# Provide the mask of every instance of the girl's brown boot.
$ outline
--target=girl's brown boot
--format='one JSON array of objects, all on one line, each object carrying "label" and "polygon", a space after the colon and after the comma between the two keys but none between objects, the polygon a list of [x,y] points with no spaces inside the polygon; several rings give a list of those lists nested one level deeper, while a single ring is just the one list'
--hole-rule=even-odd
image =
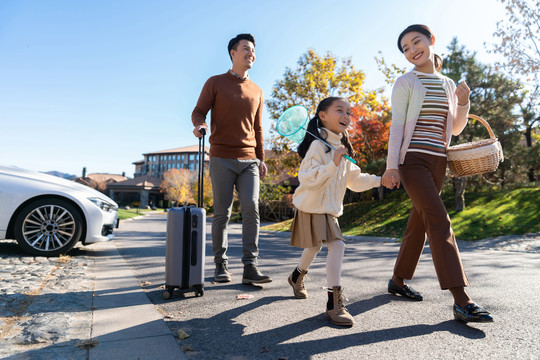
[{"label": "girl's brown boot", "polygon": [[330,320],[333,324],[344,326],[352,326],[354,323],[354,319],[343,304],[342,288],[334,285],[332,291],[328,291],[328,300],[326,314],[326,318]]},{"label": "girl's brown boot", "polygon": [[299,299],[307,299],[308,295],[304,282],[304,278],[307,273],[307,270],[301,270],[297,267],[291,274],[288,279],[288,283],[292,286],[295,297]]}]

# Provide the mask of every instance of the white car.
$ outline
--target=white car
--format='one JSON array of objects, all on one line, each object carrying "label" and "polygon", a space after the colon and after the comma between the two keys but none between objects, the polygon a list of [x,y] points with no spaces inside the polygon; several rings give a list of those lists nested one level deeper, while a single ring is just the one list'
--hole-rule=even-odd
[{"label": "white car", "polygon": [[56,256],[67,253],[79,241],[86,244],[111,240],[113,236],[113,229],[118,227],[118,207],[115,202],[103,194],[87,186],[55,176],[12,167],[0,166],[0,239],[15,239],[23,250],[30,254],[38,256]]}]

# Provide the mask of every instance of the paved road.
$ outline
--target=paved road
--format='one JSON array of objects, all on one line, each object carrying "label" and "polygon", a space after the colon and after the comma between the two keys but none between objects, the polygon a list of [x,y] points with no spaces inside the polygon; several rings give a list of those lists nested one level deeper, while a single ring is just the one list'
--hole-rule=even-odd
[{"label": "paved road", "polygon": [[[485,241],[461,247],[464,265],[472,285],[468,290],[473,299],[486,307],[495,317],[495,323],[468,325],[454,321],[451,310],[452,300],[449,293],[439,289],[428,247],[421,259],[413,285],[423,293],[425,300],[421,302],[408,302],[387,294],[386,287],[399,246],[392,240],[361,238],[348,241],[343,270],[343,284],[348,301],[346,305],[357,322],[351,329],[331,325],[324,319],[325,293],[325,249],[319,254],[310,271],[307,286],[310,297],[305,300],[294,299],[286,278],[299,259],[300,250],[288,247],[288,236],[262,232],[260,239],[260,268],[275,279],[272,283],[257,287],[241,284],[241,264],[240,225],[232,225],[230,239],[230,268],[234,274],[232,283],[212,284],[213,271],[211,249],[207,244],[205,296],[196,298],[192,292],[166,301],[161,297],[164,280],[165,220],[164,215],[153,215],[122,224],[115,242],[120,252],[132,267],[149,298],[163,315],[167,325],[176,336],[179,330],[189,334],[189,338],[176,340],[189,359],[382,359],[396,358],[403,359],[423,358],[436,359],[540,359],[540,320],[538,295],[540,291],[540,251],[538,235],[532,239]],[[253,299],[237,300],[237,295],[253,295]]]}]

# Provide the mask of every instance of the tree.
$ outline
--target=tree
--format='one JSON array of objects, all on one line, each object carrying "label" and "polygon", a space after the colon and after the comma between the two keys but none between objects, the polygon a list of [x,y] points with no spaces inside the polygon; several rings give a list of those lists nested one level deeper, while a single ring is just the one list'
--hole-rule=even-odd
[{"label": "tree", "polygon": [[505,61],[496,64],[510,73],[514,73],[523,75],[528,79],[537,81],[540,70],[540,0],[499,0],[505,7],[507,16],[505,20],[497,21],[497,29],[493,36],[500,38],[501,43],[495,44],[491,52],[502,54]]},{"label": "tree", "polygon": [[[357,106],[352,108],[352,122],[353,130],[350,135],[353,146],[357,151],[358,155],[357,157],[360,165],[364,165],[376,162],[376,161],[385,159],[387,154],[390,125],[390,110],[387,100],[382,100],[377,108],[372,108],[370,112],[363,105]],[[379,169],[378,173],[381,173],[381,169]]]},{"label": "tree", "polygon": [[[373,114],[374,119],[376,114],[384,112],[382,106],[386,106],[384,102],[381,104],[378,99],[380,91],[368,91],[363,88],[365,76],[362,71],[355,69],[350,58],[340,60],[330,53],[321,56],[310,48],[306,53],[301,56],[296,69],[286,68],[283,79],[275,82],[271,97],[267,102],[267,108],[272,119],[277,120],[283,111],[293,105],[303,105],[308,109],[309,113],[313,115],[319,102],[328,96],[339,96],[347,98],[352,107],[356,107],[367,114]],[[278,156],[288,170],[289,174],[294,174],[299,165],[300,159],[295,154],[291,155],[291,150],[297,146],[292,142],[279,135],[275,129],[275,124],[272,124],[268,141],[271,148]]]},{"label": "tree", "polygon": [[406,73],[406,68],[401,68],[394,64],[387,64],[381,51],[379,51],[380,58],[374,57],[377,64],[378,69],[382,72],[385,77],[385,82],[390,85],[393,85],[399,76]]},{"label": "tree", "polygon": [[171,201],[175,204],[183,204],[194,203],[195,201],[194,195],[196,194],[193,184],[195,179],[193,173],[186,169],[171,169],[164,173],[161,185],[161,191],[165,194],[165,198]]},{"label": "tree", "polygon": [[501,68],[505,70],[510,74],[518,74],[523,76],[533,89],[532,91],[524,91],[522,97],[526,100],[520,105],[522,126],[529,155],[529,161],[528,178],[531,182],[535,181],[535,170],[539,165],[537,151],[533,147],[533,134],[538,128],[540,121],[540,101],[539,96],[540,80],[539,76],[540,70],[540,0],[499,0],[505,6],[507,17],[497,23],[497,30],[493,35],[501,40],[500,44],[495,44],[490,52],[502,54],[505,61],[496,63]]},{"label": "tree", "polygon": [[538,153],[538,149],[540,145],[538,142],[534,146],[533,136],[537,130],[540,123],[540,111],[538,111],[538,105],[540,93],[540,84],[537,84],[532,92],[528,91],[524,91],[522,95],[525,100],[519,105],[521,114],[522,124],[521,124],[524,129],[524,136],[528,152],[527,160],[528,166],[528,180],[532,182],[536,181],[535,175],[535,171],[540,165],[540,157]]},{"label": "tree", "polygon": [[[501,144],[506,155],[507,161],[503,162],[495,174],[484,174],[482,177],[491,181],[496,181],[504,185],[507,180],[509,170],[513,171],[517,170],[516,164],[519,157],[519,142],[520,134],[517,127],[517,119],[513,111],[521,101],[520,93],[521,85],[490,66],[479,63],[476,59],[474,54],[466,50],[464,46],[460,46],[455,37],[447,47],[449,54],[444,57],[442,73],[457,82],[462,75],[466,74],[466,82],[471,89],[470,101],[471,105],[470,112],[483,118],[488,122]],[[487,138],[487,131],[481,123],[469,122],[461,134],[453,139],[453,144],[464,143],[483,138]],[[464,197],[466,178],[453,178],[457,211],[463,210],[465,206]]]},{"label": "tree", "polygon": [[[206,205],[210,207],[213,206],[213,193],[211,180],[210,176],[208,172],[205,172],[203,179],[203,207]],[[199,186],[198,182],[194,185],[193,189],[194,195],[194,200],[198,200],[197,195],[198,197],[198,186]],[[193,179],[195,180],[197,175],[193,175]]]}]

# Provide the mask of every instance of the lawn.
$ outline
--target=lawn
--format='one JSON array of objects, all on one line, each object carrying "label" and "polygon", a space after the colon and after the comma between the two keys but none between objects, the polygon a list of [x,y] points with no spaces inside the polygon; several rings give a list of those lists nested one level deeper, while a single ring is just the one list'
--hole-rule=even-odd
[{"label": "lawn", "polygon": [[118,211],[118,217],[120,220],[124,220],[130,218],[136,217],[137,216],[141,216],[148,213],[163,212],[163,209],[151,210],[136,209],[132,209],[128,210],[119,208]]},{"label": "lawn", "polygon": [[[459,240],[475,240],[504,235],[519,235],[540,232],[540,188],[521,188],[510,190],[488,191],[482,193],[466,192],[466,209],[460,213],[453,210],[453,197],[444,198],[456,236]],[[404,193],[392,194],[391,198],[381,202],[373,200],[345,205],[343,214],[339,219],[343,233],[347,235],[359,235],[401,238],[405,228],[411,206],[411,202]],[[278,231],[289,231],[291,220],[274,224],[264,227],[263,230]]]}]

